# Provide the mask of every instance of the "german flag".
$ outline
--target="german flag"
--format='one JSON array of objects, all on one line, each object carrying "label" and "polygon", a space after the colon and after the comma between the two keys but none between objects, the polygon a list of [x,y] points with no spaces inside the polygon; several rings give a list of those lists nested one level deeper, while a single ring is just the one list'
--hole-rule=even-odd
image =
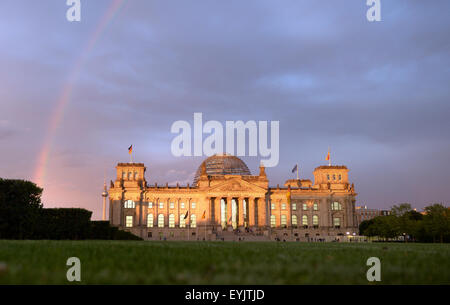
[{"label": "german flag", "polygon": [[185,213],[184,219],[187,219],[188,217],[189,211],[186,211],[186,215]]},{"label": "german flag", "polygon": [[128,149],[129,154],[131,155],[132,153],[132,144]]},{"label": "german flag", "polygon": [[205,210],[202,216],[202,219],[206,219],[206,210]]},{"label": "german flag", "polygon": [[330,151],[329,149],[326,157],[325,160],[328,161],[330,160]]}]

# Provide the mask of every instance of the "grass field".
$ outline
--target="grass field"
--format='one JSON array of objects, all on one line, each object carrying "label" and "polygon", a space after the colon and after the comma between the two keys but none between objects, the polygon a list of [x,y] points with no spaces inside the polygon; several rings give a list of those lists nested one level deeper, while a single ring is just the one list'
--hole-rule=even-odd
[{"label": "grass field", "polygon": [[0,284],[68,284],[66,273],[68,269],[66,262],[69,257],[75,256],[81,259],[81,284],[370,284],[366,278],[367,269],[366,260],[373,256],[381,259],[381,284],[450,284],[450,244],[394,244],[304,243],[260,242],[250,243],[216,242],[152,242],[130,241],[10,241],[0,240]]}]

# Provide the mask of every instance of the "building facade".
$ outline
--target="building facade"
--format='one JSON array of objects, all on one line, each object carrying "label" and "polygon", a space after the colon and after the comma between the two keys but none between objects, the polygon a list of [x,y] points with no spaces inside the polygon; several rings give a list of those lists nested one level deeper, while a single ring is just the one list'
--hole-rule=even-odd
[{"label": "building facade", "polygon": [[375,209],[371,209],[366,206],[357,206],[355,207],[356,211],[357,225],[359,226],[361,223],[363,221],[372,219],[378,216],[386,216],[390,214],[390,211],[384,210]]},{"label": "building facade", "polygon": [[282,186],[270,187],[264,167],[260,166],[258,175],[252,175],[243,161],[237,157],[225,154],[208,157],[199,167],[193,185],[177,186],[148,184],[145,177],[146,167],[141,163],[119,163],[116,168],[117,174],[116,180],[112,182],[109,191],[110,200],[109,217],[111,224],[147,240],[284,240],[288,241],[329,240],[341,236],[357,234],[357,220],[355,210],[355,194],[354,186],[348,182],[348,169],[344,166],[319,166],[314,171],[314,184],[309,180],[289,180]]}]

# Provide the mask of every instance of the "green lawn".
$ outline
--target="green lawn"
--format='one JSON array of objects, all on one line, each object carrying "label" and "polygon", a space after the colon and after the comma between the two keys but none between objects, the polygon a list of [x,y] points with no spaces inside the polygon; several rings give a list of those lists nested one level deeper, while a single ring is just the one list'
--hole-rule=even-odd
[{"label": "green lawn", "polygon": [[67,284],[66,275],[67,268],[66,261],[69,257],[75,256],[81,259],[81,283],[86,284],[368,284],[366,277],[367,270],[366,261],[371,256],[379,257],[381,261],[381,284],[450,284],[450,244],[387,244],[309,243],[257,242],[253,243],[213,242],[153,242],[131,241],[10,241],[0,240],[0,284]]}]

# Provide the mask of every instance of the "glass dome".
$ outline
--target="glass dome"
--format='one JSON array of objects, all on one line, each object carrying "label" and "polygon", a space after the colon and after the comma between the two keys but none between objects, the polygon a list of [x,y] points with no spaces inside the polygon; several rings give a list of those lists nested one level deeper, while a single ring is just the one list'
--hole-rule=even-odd
[{"label": "glass dome", "polygon": [[206,167],[206,171],[207,175],[252,175],[246,164],[239,158],[235,156],[226,154],[216,154],[204,160],[197,170],[194,179],[193,184],[196,185],[199,178],[201,174],[203,163]]}]

